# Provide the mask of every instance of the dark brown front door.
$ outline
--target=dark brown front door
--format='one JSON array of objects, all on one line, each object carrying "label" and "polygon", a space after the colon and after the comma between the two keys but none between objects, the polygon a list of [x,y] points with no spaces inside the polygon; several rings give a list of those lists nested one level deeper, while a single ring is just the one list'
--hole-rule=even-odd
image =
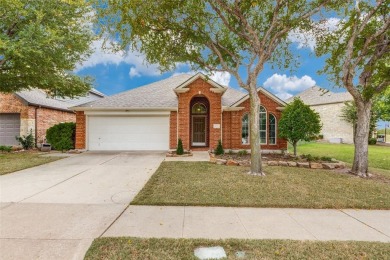
[{"label": "dark brown front door", "polygon": [[206,144],[206,116],[194,116],[196,115],[192,116],[192,146],[205,146]]}]

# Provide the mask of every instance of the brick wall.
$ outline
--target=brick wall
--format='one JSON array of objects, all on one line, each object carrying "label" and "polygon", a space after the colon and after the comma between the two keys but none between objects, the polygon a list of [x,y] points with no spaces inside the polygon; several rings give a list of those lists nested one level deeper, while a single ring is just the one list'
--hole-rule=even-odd
[{"label": "brick wall", "polygon": [[17,97],[13,94],[6,94],[0,93],[0,113],[20,113],[20,117],[23,119],[27,119],[29,116],[28,106],[19,98]]},{"label": "brick wall", "polygon": [[[37,127],[37,143],[40,144],[44,142],[46,138],[46,131],[51,127],[57,124],[67,122],[75,122],[76,118],[75,113],[71,112],[69,112],[39,107],[41,108],[37,108],[37,121],[36,119]],[[35,107],[29,107],[29,112],[34,114],[35,117]]]},{"label": "brick wall", "polygon": [[312,109],[319,113],[323,126],[321,132],[324,136],[325,141],[331,138],[342,138],[344,143],[353,143],[353,129],[352,125],[341,119],[342,109],[345,105],[342,103],[337,103],[333,104],[330,104],[311,106]]},{"label": "brick wall", "polygon": [[[249,99],[238,105],[240,107],[244,107],[244,109],[239,111],[223,111],[223,145],[225,149],[250,149],[250,144],[244,145],[243,146],[241,138],[242,134],[242,118],[246,113],[250,114],[250,101]],[[268,131],[268,117],[271,112],[276,118],[278,123],[281,116],[281,112],[276,109],[281,106],[273,100],[267,96],[260,92],[259,91],[259,96],[261,104],[267,111],[267,138],[269,138]],[[270,140],[267,140],[267,144],[261,146],[262,149],[268,150],[272,150],[287,149],[287,141],[283,139],[277,138],[276,144],[272,145],[268,144]]]},{"label": "brick wall", "polygon": [[[209,147],[214,149],[217,145],[218,141],[221,137],[221,129],[213,128],[214,124],[221,124],[221,94],[214,93],[209,89],[214,87],[212,86],[204,80],[199,78],[187,86],[189,89],[189,91],[184,93],[180,93],[178,99],[178,137],[182,139],[184,149],[191,149],[190,124],[190,105],[192,98],[197,97],[205,97],[208,101],[210,106],[209,121],[209,134],[208,138],[209,142]],[[170,147],[173,147],[172,142]]]},{"label": "brick wall", "polygon": [[83,111],[77,111],[76,114],[76,133],[75,148],[78,149],[85,149],[86,147],[86,117]]},{"label": "brick wall", "polygon": [[[32,106],[28,106],[23,100],[19,98],[14,94],[4,94],[0,93],[0,113],[20,113],[21,122],[20,127],[20,134],[21,136],[29,134],[31,130],[38,143],[39,144],[43,142],[46,136],[47,129],[56,124],[63,122],[75,122],[76,118],[74,113],[46,108]],[[37,123],[37,133],[35,133],[35,126]],[[36,120],[35,116],[36,112],[38,120]]]},{"label": "brick wall", "polygon": [[170,135],[169,140],[170,146],[169,144],[170,149],[176,149],[177,147],[177,112],[175,111],[171,111],[170,114]]}]

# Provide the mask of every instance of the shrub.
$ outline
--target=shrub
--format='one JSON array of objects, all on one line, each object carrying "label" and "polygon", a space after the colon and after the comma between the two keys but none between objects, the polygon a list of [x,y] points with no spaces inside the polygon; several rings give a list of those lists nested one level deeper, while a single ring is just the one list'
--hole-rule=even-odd
[{"label": "shrub", "polygon": [[178,145],[176,150],[176,154],[178,155],[182,155],[184,154],[183,143],[182,145],[182,141],[179,137],[178,141]]},{"label": "shrub", "polygon": [[368,143],[370,145],[375,145],[377,143],[377,139],[375,138],[369,138]]},{"label": "shrub", "polygon": [[47,130],[46,135],[47,140],[51,145],[54,149],[64,151],[64,150],[68,150],[74,148],[75,138],[75,132],[76,124],[71,122],[69,123],[62,123],[55,125]]},{"label": "shrub", "polygon": [[331,162],[332,160],[332,158],[327,156],[324,156],[320,158],[323,162],[324,161]]},{"label": "shrub", "polygon": [[240,152],[239,150],[237,154],[240,156],[243,156],[248,154],[247,150],[240,150]]},{"label": "shrub", "polygon": [[304,159],[305,159],[310,162],[314,161],[318,161],[321,159],[317,156],[314,156],[310,154],[303,154],[300,156]]},{"label": "shrub", "polygon": [[230,149],[228,152],[229,155],[233,155],[234,154],[233,150]]},{"label": "shrub", "polygon": [[8,152],[8,153],[12,151],[12,146],[6,146],[0,145],[0,151],[3,152]]},{"label": "shrub", "polygon": [[318,135],[318,139],[321,140],[324,138],[323,134],[319,134],[321,135]]},{"label": "shrub", "polygon": [[216,154],[214,155],[219,155],[224,154],[224,151],[221,140],[220,141],[219,139],[218,144],[214,152]]},{"label": "shrub", "polygon": [[32,133],[32,130],[30,130],[30,134],[26,136],[24,134],[22,137],[18,136],[15,137],[18,142],[22,145],[23,149],[27,150],[33,148],[35,144],[35,139]]}]

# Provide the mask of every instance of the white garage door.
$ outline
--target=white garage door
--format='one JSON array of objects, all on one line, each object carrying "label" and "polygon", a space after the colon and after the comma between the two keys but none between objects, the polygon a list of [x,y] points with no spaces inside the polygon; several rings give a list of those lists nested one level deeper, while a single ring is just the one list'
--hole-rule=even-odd
[{"label": "white garage door", "polygon": [[91,150],[169,150],[169,116],[88,116],[88,132],[87,136],[88,140],[88,149]]}]

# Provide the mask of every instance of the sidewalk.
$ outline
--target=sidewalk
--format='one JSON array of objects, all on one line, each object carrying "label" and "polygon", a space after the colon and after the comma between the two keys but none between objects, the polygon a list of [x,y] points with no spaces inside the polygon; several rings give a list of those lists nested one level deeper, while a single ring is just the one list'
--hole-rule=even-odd
[{"label": "sidewalk", "polygon": [[169,206],[129,206],[126,210],[117,220],[102,236],[109,237],[130,236],[139,237],[199,238],[220,239],[232,238],[255,239],[283,239],[306,240],[345,240],[390,242],[390,210],[358,210],[348,209],[344,210],[322,209],[304,209],[254,208],[199,207]]}]

